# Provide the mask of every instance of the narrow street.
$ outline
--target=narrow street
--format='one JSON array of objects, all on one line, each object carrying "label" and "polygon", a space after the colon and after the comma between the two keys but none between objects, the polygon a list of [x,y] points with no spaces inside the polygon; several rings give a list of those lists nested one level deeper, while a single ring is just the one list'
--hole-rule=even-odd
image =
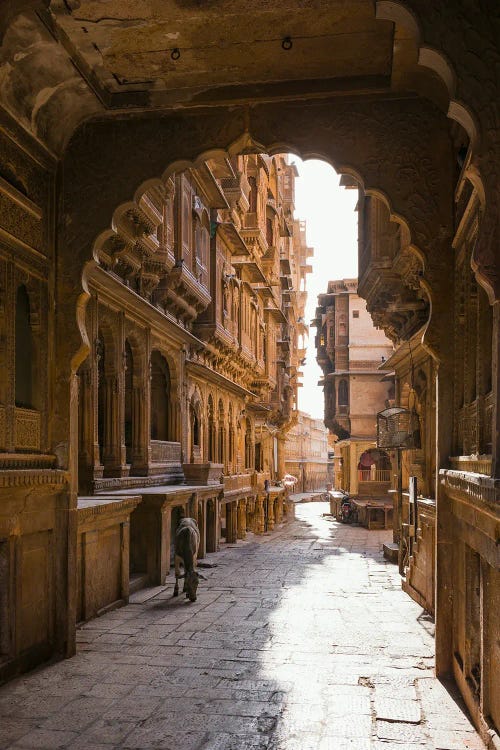
[{"label": "narrow street", "polygon": [[481,750],[484,746],[465,715],[433,674],[433,625],[427,614],[401,591],[397,567],[385,562],[380,551],[390,532],[374,531],[339,524],[321,515],[328,510],[326,502],[297,505],[297,520],[267,536],[252,537],[206,558],[217,566],[203,571],[208,580],[200,583],[198,602],[190,604],[182,597],[172,600],[173,574],[166,588],[135,595],[133,603],[88,623],[79,632],[79,653],[75,658],[46,667],[0,688],[0,747],[88,750],[135,749],[202,750]]}]

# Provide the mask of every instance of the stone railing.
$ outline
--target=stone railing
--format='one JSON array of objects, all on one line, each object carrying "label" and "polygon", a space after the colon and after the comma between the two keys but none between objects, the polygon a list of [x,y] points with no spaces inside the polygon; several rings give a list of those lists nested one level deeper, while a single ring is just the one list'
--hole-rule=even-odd
[{"label": "stone railing", "polygon": [[491,456],[458,456],[454,457],[450,457],[450,461],[451,467],[455,470],[465,472],[469,472],[487,476],[491,476],[491,469],[492,461]]},{"label": "stone railing", "polygon": [[40,439],[41,425],[40,413],[36,410],[15,407],[14,412],[14,442],[16,450],[25,451],[39,451],[41,443]]},{"label": "stone railing", "polygon": [[266,480],[270,480],[270,472],[254,472],[252,479],[253,485],[256,491],[260,492],[264,492],[264,485]]},{"label": "stone railing", "polygon": [[375,471],[369,469],[365,470],[358,470],[358,482],[382,482],[386,483],[391,481],[391,470],[373,470]]},{"label": "stone railing", "polygon": [[173,463],[180,464],[181,460],[181,446],[180,442],[151,440],[151,461],[154,463]]},{"label": "stone railing", "polygon": [[461,499],[467,499],[478,502],[486,502],[494,504],[500,504],[500,480],[475,473],[445,469],[441,469],[439,473],[442,483],[451,495],[460,496]]},{"label": "stone railing", "polygon": [[244,474],[232,475],[224,477],[224,492],[228,492],[240,490],[248,489],[252,487],[252,473],[246,473]]}]

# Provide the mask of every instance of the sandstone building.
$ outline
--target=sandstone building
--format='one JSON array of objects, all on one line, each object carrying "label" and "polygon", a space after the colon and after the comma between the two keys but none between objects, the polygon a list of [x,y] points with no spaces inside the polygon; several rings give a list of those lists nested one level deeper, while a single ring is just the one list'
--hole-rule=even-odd
[{"label": "sandstone building", "polygon": [[[334,476],[334,487],[348,492],[358,507],[362,522],[371,525],[386,525],[390,515],[383,510],[389,503],[388,489],[393,486],[393,462],[390,454],[377,448],[376,415],[394,399],[394,382],[384,364],[393,351],[393,345],[381,330],[376,329],[366,308],[366,303],[357,293],[357,278],[328,281],[327,293],[319,294],[315,320],[317,361],[323,371],[324,421],[335,441]],[[367,512],[366,503],[373,505]]]},{"label": "sandstone building", "polygon": [[[41,271],[36,276],[27,262],[35,252],[23,223],[19,229],[20,240],[8,236],[2,256],[2,273],[9,298],[4,309],[4,324],[11,343],[4,351],[4,393],[0,439],[6,499],[1,518],[8,535],[2,552],[2,677],[48,656],[57,644],[63,610],[57,597],[66,564],[68,581],[73,581],[70,632],[80,622],[128,599],[129,592],[146,585],[162,584],[169,570],[174,530],[183,514],[197,518],[201,534],[200,555],[217,550],[221,541],[234,542],[250,529],[257,533],[270,529],[286,515],[285,489],[276,482],[285,472],[284,439],[295,412],[300,363],[307,261],[304,224],[294,218],[294,182],[297,171],[285,158],[251,155],[207,160],[197,167],[173,173],[162,185],[156,185],[136,204],[126,203],[115,211],[113,232],[104,232],[95,240],[95,262],[86,269],[87,301],[81,317],[90,351],[76,370],[74,399],[78,406],[75,526],[76,546],[70,560],[58,507],[68,489],[68,475],[58,467],[60,446],[50,450],[49,427],[58,410],[53,401],[50,332],[54,324],[50,280]],[[8,251],[9,241],[26,243],[24,265]],[[21,193],[12,186],[4,195],[19,202]]]},{"label": "sandstone building", "polygon": [[285,468],[287,473],[295,477],[297,481],[294,487],[294,492],[324,491],[329,480],[328,441],[328,434],[321,419],[314,418],[304,412],[299,411],[292,427],[287,433],[285,445]]},{"label": "sandstone building", "polygon": [[[101,542],[128,550],[128,516],[136,503],[146,525],[173,522],[162,500],[145,505],[134,491],[134,477],[149,485],[160,474],[221,477],[212,466],[264,466],[267,448],[256,451],[255,425],[280,423],[293,406],[294,378],[281,379],[248,337],[239,354],[230,358],[235,280],[240,279],[241,340],[272,318],[278,335],[286,313],[262,277],[279,265],[277,254],[265,248],[268,217],[276,239],[289,240],[273,195],[271,161],[267,161],[272,197],[261,192],[260,227],[235,225],[244,249],[224,213],[238,214],[239,175],[247,158],[256,183],[266,171],[258,154],[291,152],[324,158],[361,187],[360,292],[375,323],[396,343],[419,340],[418,365],[428,381],[410,377],[408,396],[418,400],[428,442],[414,462],[421,470],[423,491],[436,502],[434,588],[437,674],[453,675],[484,738],[494,737],[500,726],[499,524],[500,520],[500,185],[500,61],[497,2],[404,0],[289,2],[283,7],[231,0],[220,6],[111,0],[104,5],[93,0],[11,0],[0,7],[0,283],[1,367],[0,656],[4,675],[52,653],[72,655],[79,607],[90,614],[96,602],[80,602],[78,566],[91,566],[99,548],[99,519],[109,514],[114,525]],[[222,527],[234,537],[235,502],[259,494],[233,478]],[[162,569],[157,549],[142,550],[129,533],[138,576]],[[213,484],[184,500],[207,508],[207,530],[216,528]],[[221,272],[216,296],[208,292],[207,233]],[[116,565],[110,597],[125,594],[129,571]],[[79,490],[103,489],[101,508],[78,504]],[[187,221],[177,238],[169,236],[181,213]],[[397,375],[404,395],[405,362]],[[135,342],[146,340],[145,357]]]}]

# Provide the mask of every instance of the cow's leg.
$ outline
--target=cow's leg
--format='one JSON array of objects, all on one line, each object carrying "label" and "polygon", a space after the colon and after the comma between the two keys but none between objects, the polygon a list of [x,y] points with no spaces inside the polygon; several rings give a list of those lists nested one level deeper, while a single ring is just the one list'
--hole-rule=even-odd
[{"label": "cow's leg", "polygon": [[178,596],[179,590],[178,582],[180,575],[181,577],[180,567],[182,560],[178,555],[174,555],[175,577],[175,585],[173,594],[174,598]]}]

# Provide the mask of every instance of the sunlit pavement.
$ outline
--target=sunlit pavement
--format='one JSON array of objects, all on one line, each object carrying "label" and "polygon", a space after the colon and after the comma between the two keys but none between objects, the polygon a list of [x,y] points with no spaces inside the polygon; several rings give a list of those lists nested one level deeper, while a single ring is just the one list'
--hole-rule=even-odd
[{"label": "sunlit pavement", "polygon": [[209,580],[200,585],[198,602],[191,604],[181,597],[171,599],[173,582],[150,599],[136,602],[91,622],[79,631],[79,652],[76,657],[39,670],[0,689],[0,747],[99,750],[146,748],[175,750],[457,750],[485,748],[463,712],[432,674],[433,656],[432,623],[422,610],[402,592],[396,566],[384,562],[380,549],[391,534],[338,524],[322,514],[328,511],[326,502],[296,506],[297,521],[262,537],[252,537],[207,558],[218,566],[203,571]]}]

